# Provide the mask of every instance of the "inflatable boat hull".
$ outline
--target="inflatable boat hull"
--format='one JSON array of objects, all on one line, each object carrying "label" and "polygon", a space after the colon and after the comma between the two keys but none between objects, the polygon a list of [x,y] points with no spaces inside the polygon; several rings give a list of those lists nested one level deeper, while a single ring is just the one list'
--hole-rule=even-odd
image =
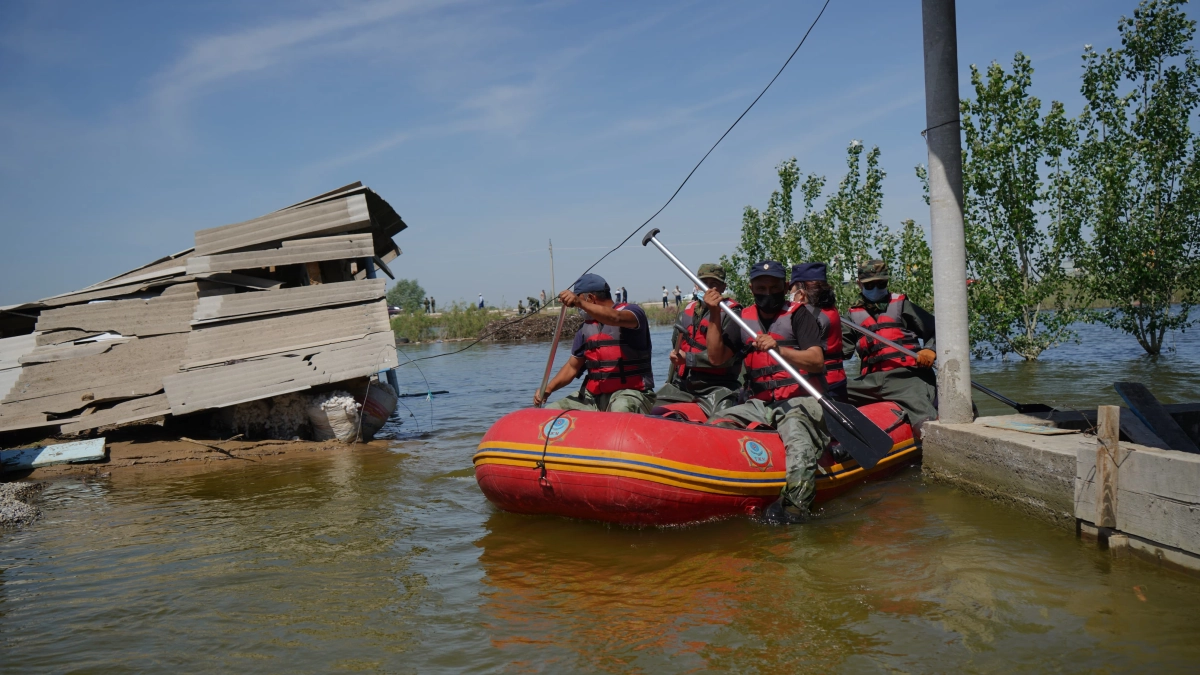
[{"label": "inflatable boat hull", "polygon": [[[543,514],[641,525],[670,525],[758,513],[778,497],[786,476],[785,450],[779,437],[774,431],[729,429],[647,415],[526,409],[501,417],[485,435],[474,458],[476,479],[486,497],[501,510],[525,514]],[[867,480],[883,478],[919,458],[920,450],[898,408],[889,402],[863,407],[861,411],[893,436],[893,451],[870,470],[864,470],[851,460],[839,463],[827,448],[817,478],[816,502],[826,501]]]}]

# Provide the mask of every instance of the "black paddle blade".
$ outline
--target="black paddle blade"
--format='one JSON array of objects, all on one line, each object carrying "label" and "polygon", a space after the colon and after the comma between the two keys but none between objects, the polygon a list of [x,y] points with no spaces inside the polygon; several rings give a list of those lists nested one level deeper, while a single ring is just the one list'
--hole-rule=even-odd
[{"label": "black paddle blade", "polygon": [[1018,412],[1023,414],[1030,413],[1039,413],[1056,412],[1053,407],[1043,404],[1019,404],[1016,408]]},{"label": "black paddle blade", "polygon": [[823,398],[821,402],[825,410],[825,422],[829,432],[862,468],[871,469],[892,450],[893,442],[889,435],[852,405]]}]

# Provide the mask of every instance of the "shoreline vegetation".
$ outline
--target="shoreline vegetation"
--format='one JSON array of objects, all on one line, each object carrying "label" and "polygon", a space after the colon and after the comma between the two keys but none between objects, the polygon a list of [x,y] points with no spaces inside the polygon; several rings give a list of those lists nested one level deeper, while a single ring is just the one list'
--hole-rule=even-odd
[{"label": "shoreline vegetation", "polygon": [[[485,338],[494,341],[514,341],[551,339],[557,322],[558,308],[552,307],[541,310],[535,316],[518,321],[524,317],[511,308],[489,307],[482,309],[456,302],[448,311],[433,313],[401,313],[391,318],[391,326],[398,340],[405,344],[415,344],[442,341],[446,342]],[[667,309],[661,308],[661,301],[640,303],[652,326],[665,326],[674,324],[678,313],[673,304]],[[582,323],[582,318],[572,311],[568,313],[562,334],[568,337],[574,334]]]}]

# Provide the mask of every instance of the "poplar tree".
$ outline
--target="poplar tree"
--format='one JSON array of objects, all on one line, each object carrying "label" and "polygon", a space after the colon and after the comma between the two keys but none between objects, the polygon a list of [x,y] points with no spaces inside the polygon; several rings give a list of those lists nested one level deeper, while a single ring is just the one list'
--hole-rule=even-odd
[{"label": "poplar tree", "polygon": [[1184,330],[1196,322],[1188,317],[1200,290],[1200,148],[1189,124],[1200,100],[1200,69],[1192,43],[1196,24],[1182,12],[1182,0],[1142,1],[1131,18],[1122,17],[1118,24],[1122,46],[1099,53],[1089,46],[1085,47],[1082,93],[1088,104],[1079,121],[1085,131],[1076,162],[1086,179],[1088,197],[1081,211],[1084,225],[1093,231],[1092,248],[1080,261],[1091,296],[1111,302],[1112,308],[1098,312],[1097,319],[1108,326],[1132,334],[1149,355],[1160,354],[1167,331]]},{"label": "poplar tree", "polygon": [[1033,69],[1029,59],[1018,51],[1009,72],[995,61],[983,72],[972,64],[970,76],[976,98],[961,101],[962,125],[965,137],[963,174],[968,275],[973,279],[969,289],[973,351],[978,355],[1014,353],[1028,360],[1036,359],[1043,351],[1075,336],[1069,327],[1083,316],[1073,301],[1073,289],[1064,264],[1080,251],[1081,239],[1075,210],[1071,210],[1073,178],[1067,157],[1076,139],[1075,124],[1066,117],[1062,103],[1052,102],[1043,118],[1041,101],[1030,93]]}]

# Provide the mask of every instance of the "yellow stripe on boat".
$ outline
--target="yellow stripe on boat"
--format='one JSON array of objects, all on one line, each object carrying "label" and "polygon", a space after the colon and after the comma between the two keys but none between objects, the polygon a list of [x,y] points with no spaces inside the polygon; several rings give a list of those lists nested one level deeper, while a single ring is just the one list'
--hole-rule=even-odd
[{"label": "yellow stripe on boat", "polygon": [[[546,469],[583,473],[626,477],[710,493],[733,495],[774,495],[785,485],[786,471],[730,471],[638,454],[599,449],[553,446],[546,448],[541,444],[490,441],[482,443],[473,459],[475,465],[492,464],[535,468],[545,452]],[[914,456],[918,449],[910,439],[893,446],[892,451],[873,469],[865,471],[852,461],[825,468],[825,474],[817,475],[817,490],[830,489],[855,480],[862,475],[892,466]]]}]

